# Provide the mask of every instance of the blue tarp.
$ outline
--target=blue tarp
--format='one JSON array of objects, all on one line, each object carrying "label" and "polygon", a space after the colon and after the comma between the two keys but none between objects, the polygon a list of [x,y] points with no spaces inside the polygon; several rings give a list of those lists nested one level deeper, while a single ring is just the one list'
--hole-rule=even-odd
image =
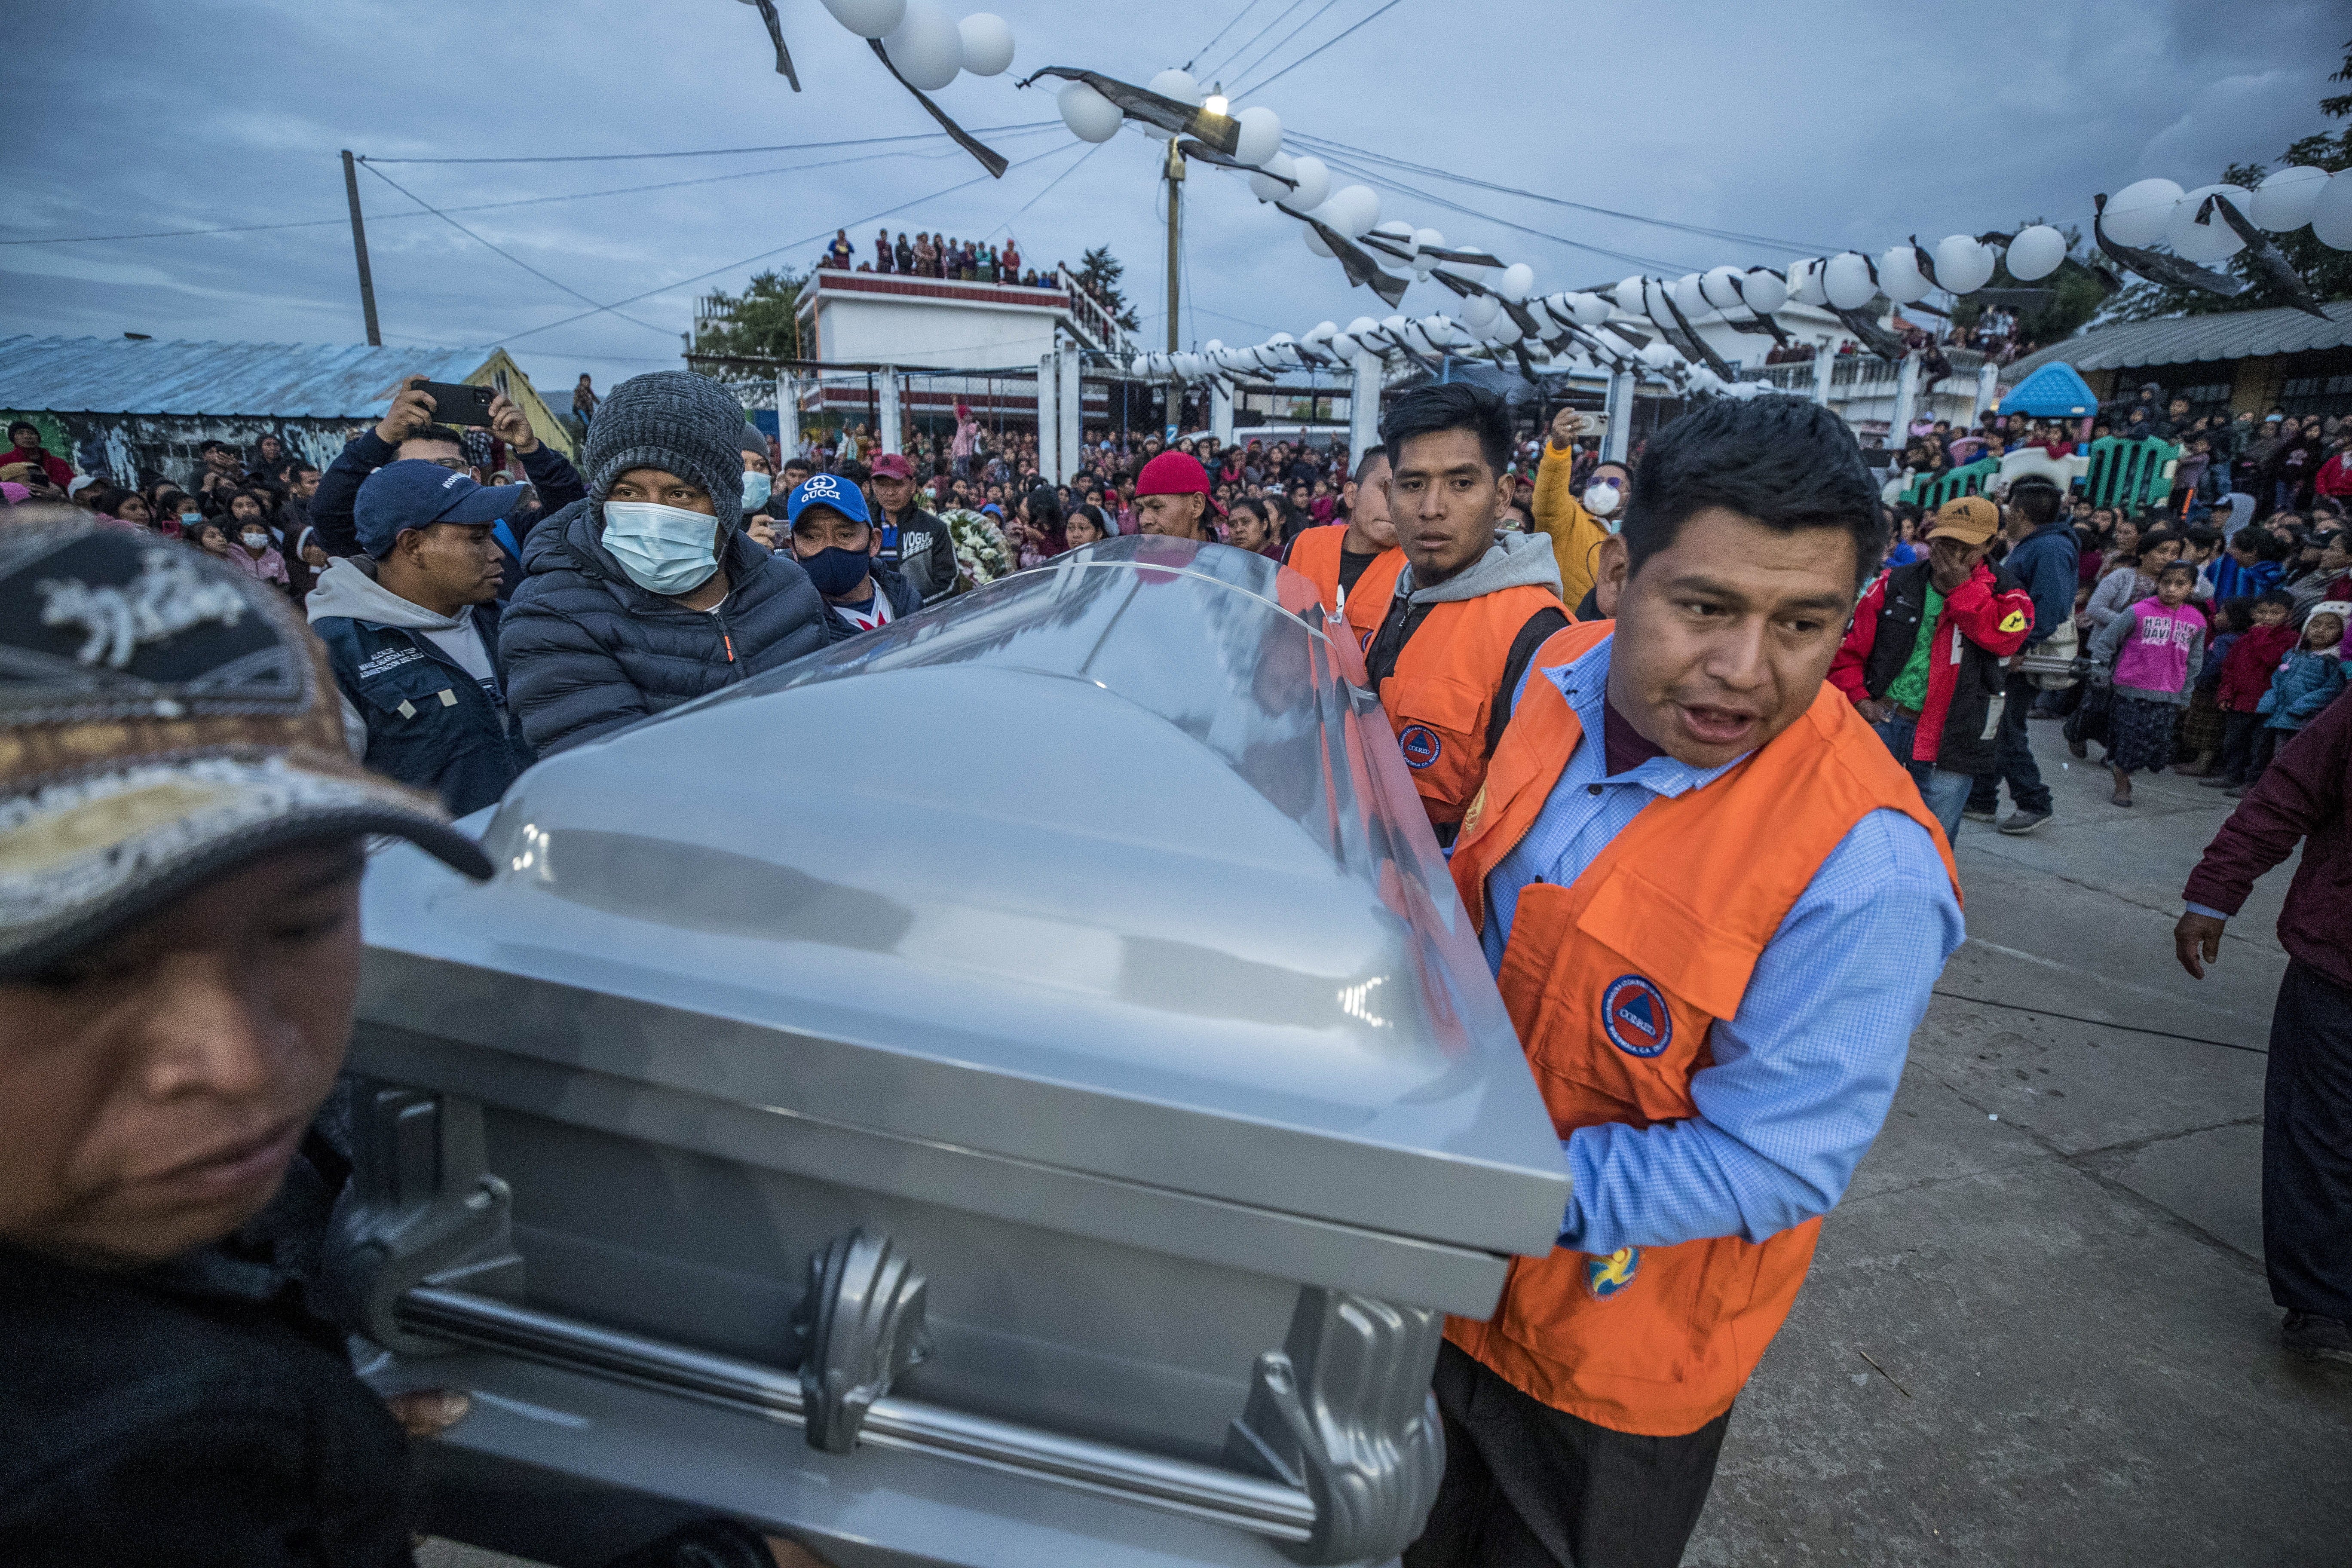
[{"label": "blue tarp", "polygon": [[2032,372],[2000,401],[2000,409],[2002,414],[2021,414],[2037,417],[2082,417],[2096,414],[2099,400],[2071,364],[2061,362],[2047,363]]}]

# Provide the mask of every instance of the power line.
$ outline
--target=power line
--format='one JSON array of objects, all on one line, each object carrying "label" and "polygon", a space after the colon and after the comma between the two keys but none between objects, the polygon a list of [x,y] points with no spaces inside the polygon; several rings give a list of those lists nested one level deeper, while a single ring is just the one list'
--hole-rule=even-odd
[{"label": "power line", "polygon": [[1278,13],[1245,42],[1229,52],[1217,66],[1203,74],[1213,78],[1217,76],[1234,59],[1252,47],[1276,26],[1305,4],[1307,0],[1292,0],[1291,4]]},{"label": "power line", "polygon": [[1013,220],[1020,216],[1108,143],[1105,142],[1092,144],[1083,155],[1063,171],[999,224],[982,237],[983,241],[1000,230],[1009,233]]},{"label": "power line", "polygon": [[1391,175],[1361,166],[1333,152],[1327,158],[1335,169],[1431,204],[1434,205],[1541,239],[1597,254],[1652,271],[1674,274],[1691,269],[1679,263],[1621,251],[1533,228],[1469,206],[1404,184]]},{"label": "power line", "polygon": [[[358,162],[391,164],[449,164],[540,163],[649,160],[782,152],[829,150],[842,147],[877,145],[935,139],[945,134],[942,131],[892,136],[749,147],[655,153],[494,157],[430,158],[360,158]],[[1059,121],[1043,121],[975,129],[974,135],[1006,134],[1059,124]]]},{"label": "power line", "polygon": [[[903,157],[946,158],[962,156],[961,149],[952,147],[935,153],[892,152],[628,186],[450,206],[443,209],[381,215],[370,221],[394,221],[425,216],[502,210],[626,194],[641,194],[796,172],[803,172]],[[350,221],[346,215],[326,219],[103,235],[0,239],[0,246],[86,243],[270,231],[320,226],[343,227]],[[1029,132],[1060,128],[1060,121],[1040,122]]]},{"label": "power line", "polygon": [[[531,328],[499,335],[491,341],[506,344],[642,300],[745,267],[826,237],[822,230],[757,254],[689,277],[677,279],[611,303]],[[845,228],[891,216],[928,201],[932,201],[992,179],[984,172],[955,184],[867,215],[836,226]],[[1008,163],[1008,171],[1032,163],[1066,149],[1058,147]]]},{"label": "power line", "polygon": [[1244,0],[1244,4],[1209,40],[1193,52],[1192,58],[1188,59],[1184,68],[1189,71],[1195,61],[1224,37],[1227,32],[1255,7],[1259,0]]},{"label": "power line", "polygon": [[1775,237],[1655,218],[1551,196],[1517,187],[1510,187],[1303,133],[1292,133],[1289,138],[1307,145],[1333,149],[1372,162],[1503,194],[1516,195],[1551,205],[1736,243],[1759,245],[1801,255],[1819,254],[1839,247],[1813,246]]},{"label": "power line", "polygon": [[1290,71],[1306,63],[1394,7],[1402,0],[1389,0],[1385,5],[1298,59],[1245,90],[1251,92],[1259,91]]},{"label": "power line", "polygon": [[1324,0],[1323,5],[1274,45],[1253,58],[1247,66],[1235,72],[1236,77],[1243,77],[1255,70],[1335,5],[1339,0]]},{"label": "power line", "polygon": [[[524,261],[472,230],[401,185],[389,175],[370,164],[370,172],[404,195],[442,218],[453,227],[551,286],[586,303],[596,304],[593,299]],[[622,319],[667,337],[669,331],[615,310],[614,313]]]}]

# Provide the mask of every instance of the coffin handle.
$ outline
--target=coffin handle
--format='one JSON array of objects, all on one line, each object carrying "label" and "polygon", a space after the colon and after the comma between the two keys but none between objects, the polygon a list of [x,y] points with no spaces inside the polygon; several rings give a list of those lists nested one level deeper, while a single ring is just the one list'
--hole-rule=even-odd
[{"label": "coffin handle", "polygon": [[1315,1505],[1315,1526],[1305,1543],[1285,1543],[1281,1550],[1301,1563],[1328,1564],[1392,1559],[1419,1535],[1444,1468],[1442,1420],[1429,1388],[1443,1330],[1443,1314],[1335,1290],[1302,1288],[1284,1347],[1258,1356],[1244,1415],[1230,1427],[1224,1454],[1228,1465],[1306,1489]]},{"label": "coffin handle", "polygon": [[890,1237],[857,1229],[838,1237],[809,1258],[809,1289],[793,1314],[792,1326],[801,1346],[800,1376],[807,1444],[814,1448],[835,1454],[851,1453],[868,1412],[899,1375],[929,1358],[931,1344],[925,1321],[927,1281]]}]

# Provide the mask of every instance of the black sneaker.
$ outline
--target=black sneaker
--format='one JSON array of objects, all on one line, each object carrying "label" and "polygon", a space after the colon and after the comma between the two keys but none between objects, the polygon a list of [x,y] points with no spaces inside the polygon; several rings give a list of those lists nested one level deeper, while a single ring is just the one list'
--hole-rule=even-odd
[{"label": "black sneaker", "polygon": [[2288,1352],[2305,1357],[2352,1366],[2352,1328],[2341,1321],[2304,1312],[2288,1310],[2282,1327],[2283,1345]]},{"label": "black sneaker", "polygon": [[1986,823],[1995,823],[1998,819],[1998,808],[1996,805],[1979,808],[1972,805],[1964,807],[1962,815],[1964,819]]},{"label": "black sneaker", "polygon": [[2005,835],[2021,835],[2034,831],[2051,819],[2053,813],[2047,809],[2034,811],[2019,808],[1998,824],[1998,831]]}]

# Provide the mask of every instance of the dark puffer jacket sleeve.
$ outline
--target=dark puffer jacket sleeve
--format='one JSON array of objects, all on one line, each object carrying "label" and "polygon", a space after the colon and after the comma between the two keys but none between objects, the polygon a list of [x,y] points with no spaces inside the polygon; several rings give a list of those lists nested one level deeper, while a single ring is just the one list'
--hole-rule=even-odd
[{"label": "dark puffer jacket sleeve", "polygon": [[541,756],[634,723],[653,711],[644,694],[630,681],[618,658],[584,626],[549,605],[525,602],[519,594],[502,618],[499,639],[501,656],[509,669],[509,702],[532,748]]}]

